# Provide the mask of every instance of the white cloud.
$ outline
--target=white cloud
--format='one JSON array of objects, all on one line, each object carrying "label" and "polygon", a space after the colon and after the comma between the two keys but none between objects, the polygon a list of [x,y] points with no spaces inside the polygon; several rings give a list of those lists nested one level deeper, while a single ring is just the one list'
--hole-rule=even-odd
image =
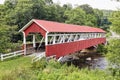
[{"label": "white cloud", "polygon": [[[77,3],[79,5],[84,4],[88,4],[94,8],[104,9],[111,10],[117,10],[117,8],[120,8],[120,2],[118,2],[111,0],[53,0],[53,2],[58,3],[58,2],[62,4],[59,5],[67,4],[65,3],[71,3],[74,7]],[[5,0],[0,0],[0,4],[3,4]]]},{"label": "white cloud", "polygon": [[3,4],[5,0],[0,0],[0,4]]},{"label": "white cloud", "polygon": [[52,1],[56,3],[59,2],[61,3],[61,5],[68,3],[71,3],[73,6],[77,4],[79,5],[84,4],[88,4],[94,8],[104,9],[117,10],[117,8],[120,8],[120,2],[118,2],[110,0],[54,0]]}]

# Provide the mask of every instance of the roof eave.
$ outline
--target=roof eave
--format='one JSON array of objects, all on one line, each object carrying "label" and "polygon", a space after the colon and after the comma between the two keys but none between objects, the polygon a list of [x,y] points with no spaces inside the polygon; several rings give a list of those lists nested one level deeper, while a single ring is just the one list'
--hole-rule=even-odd
[{"label": "roof eave", "polygon": [[19,30],[19,32],[23,32],[26,28],[34,22],[34,19],[31,20],[31,21],[26,24],[23,28]]},{"label": "roof eave", "polygon": [[41,27],[48,33],[49,33],[45,28],[36,21],[34,20],[36,19],[32,19],[31,21],[26,24],[23,28],[18,31],[21,32],[22,32],[29,26],[34,22],[40,27]]},{"label": "roof eave", "polygon": [[49,31],[41,25],[35,20],[32,21],[35,22],[38,26],[42,28],[48,33],[49,33]]}]

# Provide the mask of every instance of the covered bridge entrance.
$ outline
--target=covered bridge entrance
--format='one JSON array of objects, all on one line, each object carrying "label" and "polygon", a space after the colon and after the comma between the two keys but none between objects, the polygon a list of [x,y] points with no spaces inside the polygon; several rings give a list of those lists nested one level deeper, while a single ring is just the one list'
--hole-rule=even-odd
[{"label": "covered bridge entrance", "polygon": [[43,44],[41,44],[38,46],[36,44],[36,39],[35,41],[36,34],[40,34],[43,37],[40,43],[42,43],[42,41],[46,44],[44,44],[45,46],[45,53],[46,57],[52,56],[56,56],[56,58],[60,58],[59,57],[71,54],[77,51],[79,51],[83,49],[88,48],[92,46],[97,46],[95,45],[101,44],[106,42],[105,33],[105,31],[99,28],[90,27],[86,26],[82,26],[70,24],[60,23],[51,21],[39,20],[33,19],[20,30],[23,34],[24,53],[24,54],[28,53],[25,51],[27,51],[26,42],[26,38],[29,34],[31,35],[32,33],[33,37],[33,45],[34,49],[36,47],[39,47]]}]

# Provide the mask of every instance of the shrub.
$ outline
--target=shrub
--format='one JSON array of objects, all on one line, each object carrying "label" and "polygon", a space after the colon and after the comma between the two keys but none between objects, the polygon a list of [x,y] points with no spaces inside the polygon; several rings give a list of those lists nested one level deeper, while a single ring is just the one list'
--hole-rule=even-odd
[{"label": "shrub", "polygon": [[97,52],[100,53],[104,54],[108,51],[105,50],[107,50],[105,46],[106,45],[100,44],[99,44],[97,48]]},{"label": "shrub", "polygon": [[34,69],[38,69],[43,70],[47,65],[47,60],[46,62],[45,58],[43,58],[37,61],[32,63],[32,68]]}]

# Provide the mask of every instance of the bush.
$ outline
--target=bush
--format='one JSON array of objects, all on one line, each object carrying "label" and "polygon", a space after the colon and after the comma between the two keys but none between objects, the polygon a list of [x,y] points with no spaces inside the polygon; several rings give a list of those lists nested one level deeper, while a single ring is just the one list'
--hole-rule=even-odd
[{"label": "bush", "polygon": [[106,47],[104,46],[106,45],[100,44],[99,44],[97,48],[97,52],[100,53],[105,54],[107,51]]},{"label": "bush", "polygon": [[[25,66],[26,64],[22,65],[21,65],[15,69],[10,70],[12,69],[11,68],[7,70],[3,70],[5,71],[1,73],[3,74],[0,74],[0,80],[119,80],[120,78],[119,79],[120,70],[116,69],[117,70],[111,69],[106,71],[100,70],[90,70],[86,68],[87,69],[80,69],[74,66],[75,65],[68,66],[65,64],[61,64],[58,62],[54,60],[51,60],[47,63],[46,59],[44,58],[30,65],[27,64],[28,66]],[[25,63],[25,58],[24,61]],[[8,65],[7,68],[9,67]],[[31,68],[32,65],[32,70]],[[28,64],[28,61],[27,62]],[[109,71],[111,72],[108,72]]]},{"label": "bush", "polygon": [[42,70],[47,66],[47,62],[45,58],[43,58],[37,61],[32,63],[32,68],[34,69],[38,69]]},{"label": "bush", "polygon": [[59,62],[53,59],[51,59],[48,63],[47,67],[59,69],[63,66],[59,63]]},{"label": "bush", "polygon": [[35,75],[34,71],[32,71],[29,69],[24,67],[20,67],[20,68],[15,69],[11,71],[8,71],[1,75],[1,79],[0,80],[36,80],[37,79]]}]

